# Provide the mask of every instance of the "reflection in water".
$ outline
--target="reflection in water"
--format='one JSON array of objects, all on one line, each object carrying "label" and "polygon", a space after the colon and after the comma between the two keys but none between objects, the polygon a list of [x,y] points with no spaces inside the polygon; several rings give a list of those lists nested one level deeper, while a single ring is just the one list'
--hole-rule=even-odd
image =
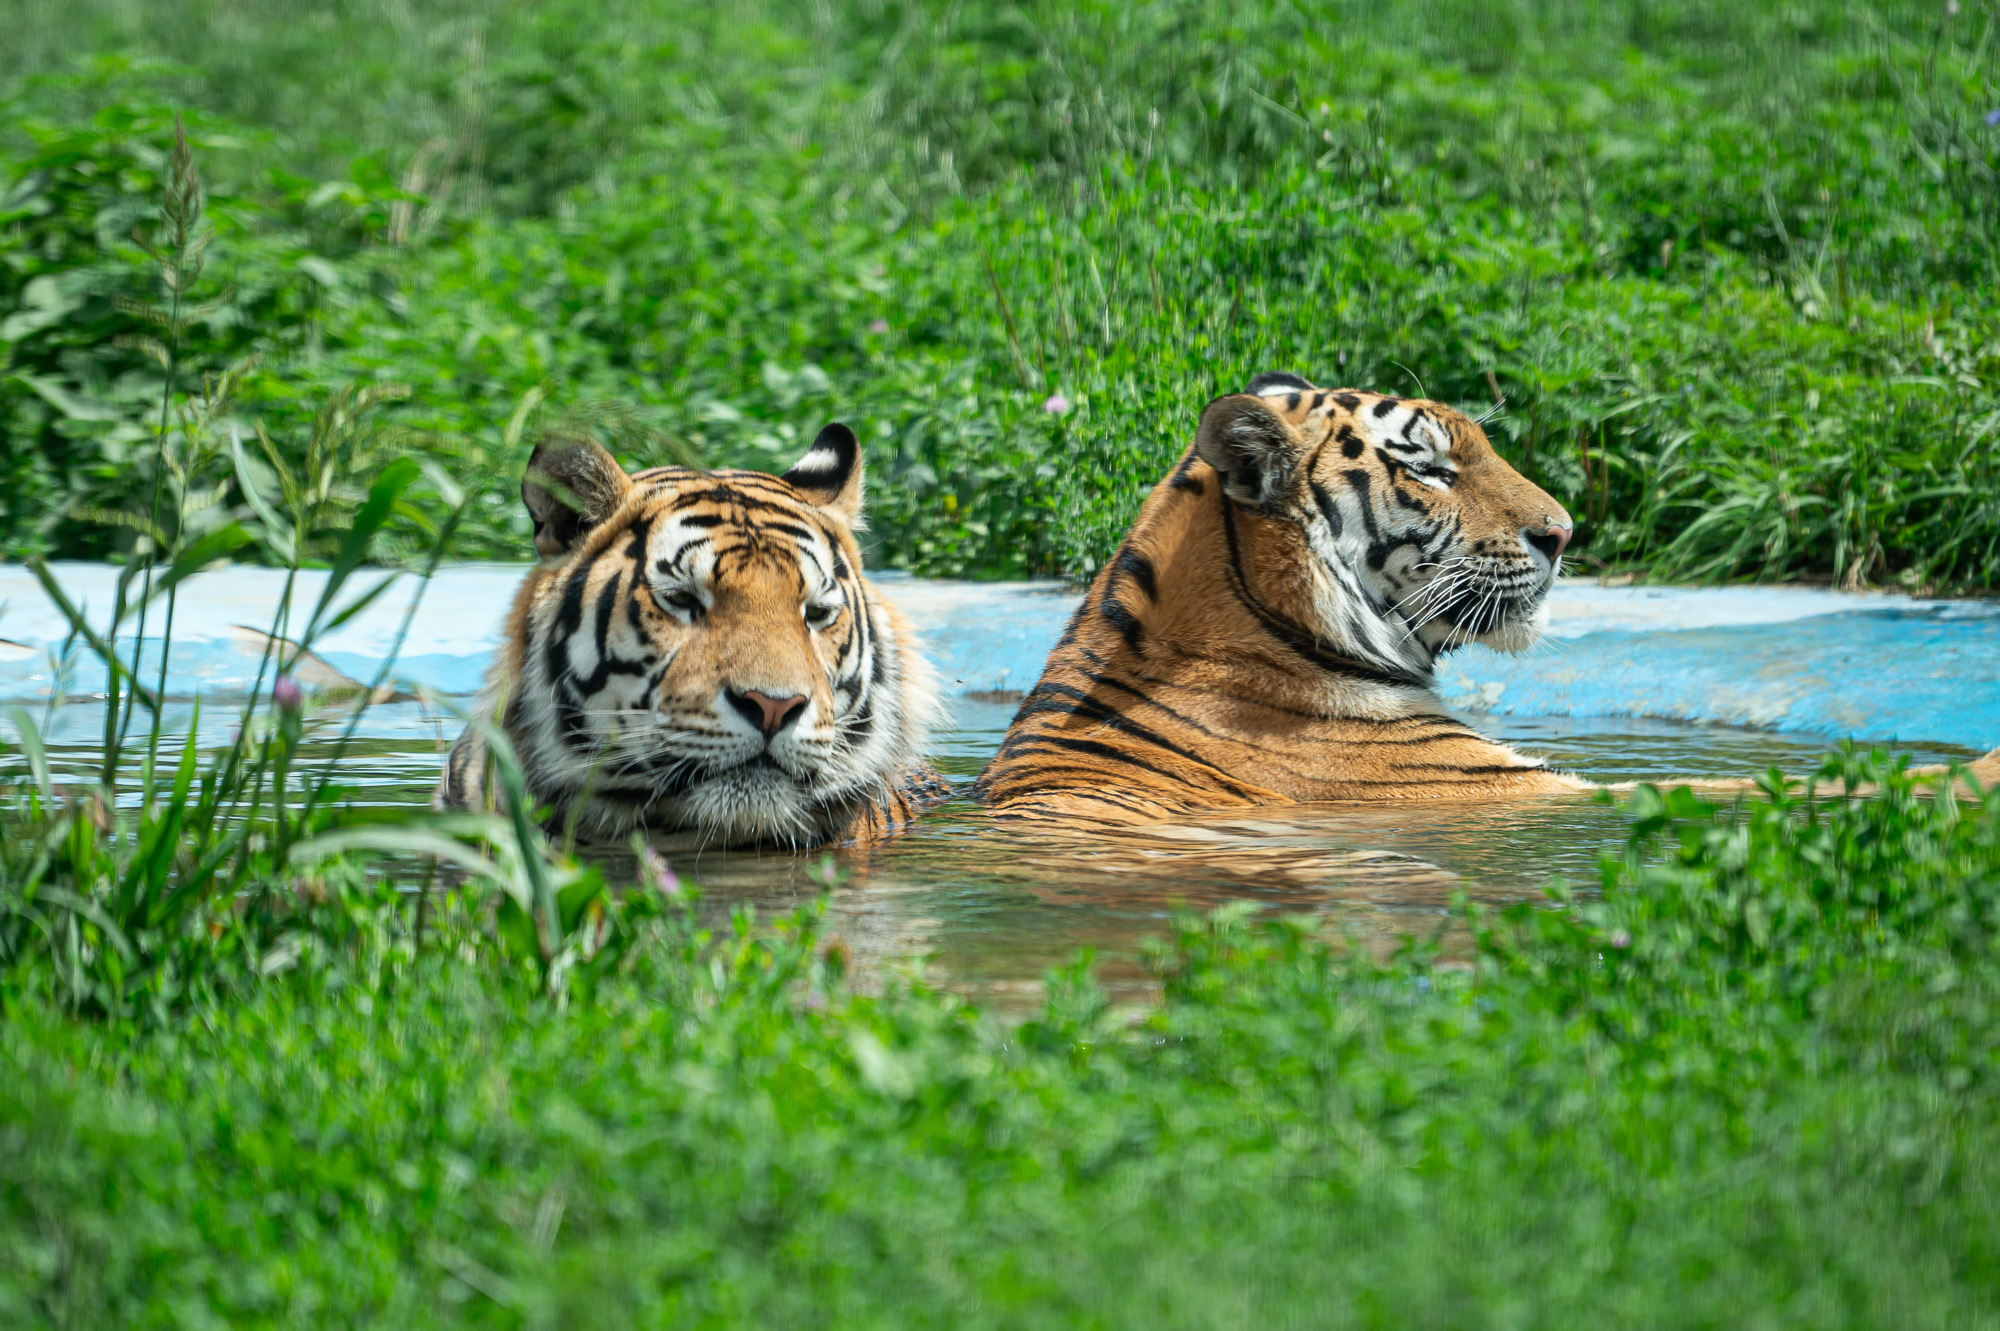
[{"label": "reflection in water", "polygon": [[[1582,797],[1500,803],[1299,806],[1190,818],[1156,832],[1059,839],[1029,837],[994,826],[969,801],[949,804],[917,831],[873,852],[837,855],[844,879],[831,904],[832,922],[861,978],[926,957],[931,978],[1008,1008],[1039,1000],[1043,972],[1089,946],[1098,953],[1100,977],[1119,998],[1138,998],[1147,988],[1138,960],[1141,940],[1161,933],[1177,905],[1202,910],[1239,900],[1276,912],[1309,913],[1377,941],[1438,932],[1456,891],[1493,905],[1532,897],[1554,877],[1582,886],[1595,881],[1598,856],[1622,846],[1625,822],[1617,810]],[[1826,744],[1807,737],[1619,718],[1489,718],[1483,731],[1599,781],[1664,781],[1687,776],[1736,776],[1774,766],[1796,774],[1816,767]],[[425,803],[459,723],[409,703],[374,708],[337,767],[354,803]],[[700,883],[717,922],[739,905],[770,913],[804,905],[820,895],[820,854],[710,852],[676,857],[676,869]],[[961,699],[936,751],[940,768],[968,782],[996,748],[1012,714],[1012,703]],[[54,710],[46,729],[57,779],[90,780],[103,721],[100,707],[78,704]],[[305,762],[329,762],[344,718],[324,717],[309,731]],[[198,740],[204,747],[228,742],[235,711],[215,708],[202,716]],[[1911,750],[1915,761],[1938,762],[1977,755],[1936,746]],[[170,711],[168,732],[184,734],[193,713]],[[606,869],[629,877],[630,859],[612,855]]]}]

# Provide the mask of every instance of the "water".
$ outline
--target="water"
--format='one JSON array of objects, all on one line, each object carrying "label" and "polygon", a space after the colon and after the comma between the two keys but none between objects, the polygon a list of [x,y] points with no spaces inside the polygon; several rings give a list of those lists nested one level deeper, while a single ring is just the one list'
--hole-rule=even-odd
[{"label": "water", "polygon": [[[1617,810],[1581,797],[1527,801],[1266,809],[1184,821],[1166,835],[1065,843],[1025,837],[996,827],[967,799],[951,802],[920,829],[877,850],[836,855],[843,878],[831,901],[832,921],[860,976],[876,984],[892,969],[921,965],[931,979],[1008,1010],[1039,1002],[1044,972],[1088,947],[1097,954],[1099,979],[1121,1000],[1141,1001],[1150,990],[1140,959],[1143,939],[1160,936],[1177,906],[1201,910],[1243,900],[1262,910],[1311,914],[1377,942],[1437,934],[1459,889],[1493,906],[1535,896],[1553,878],[1584,886],[1595,881],[1598,856],[1623,845],[1625,821]],[[1630,718],[1514,718],[1486,717],[1485,732],[1601,782],[1743,775],[1772,766],[1794,773],[1812,769],[1827,746],[1821,737]],[[418,702],[377,706],[335,770],[356,805],[425,804],[459,721]],[[704,887],[707,911],[719,923],[738,905],[766,914],[805,905],[821,894],[822,854],[713,852],[683,859],[675,868]],[[1013,712],[1012,703],[960,698],[935,748],[935,761],[956,782],[966,786],[995,751]],[[58,780],[88,779],[99,757],[102,706],[76,703],[45,711],[50,762]],[[303,764],[328,764],[346,715],[327,711],[309,723]],[[236,709],[212,706],[200,718],[197,739],[204,747],[227,743]],[[1905,745],[1918,762],[1976,756],[1962,746]],[[169,708],[169,733],[186,733],[193,707]],[[606,869],[629,880],[632,865],[614,854]]]},{"label": "water", "polygon": [[[1596,881],[1599,855],[1623,848],[1627,822],[1619,810],[1582,797],[1522,801],[1273,808],[1182,821],[1171,839],[1053,843],[1009,834],[993,827],[971,805],[949,807],[919,831],[866,856],[848,857],[849,877],[833,907],[844,936],[865,962],[925,956],[932,977],[1005,1006],[1039,1000],[1043,972],[1089,946],[1099,955],[1099,977],[1116,997],[1137,999],[1149,990],[1139,960],[1142,940],[1163,933],[1176,906],[1204,910],[1232,901],[1251,901],[1264,910],[1310,914],[1380,943],[1440,932],[1458,890],[1491,906],[1536,897],[1553,878],[1588,886]],[[1771,766],[1795,773],[1814,769],[1827,748],[1824,738],[1626,718],[1502,718],[1487,718],[1484,732],[1597,781],[1663,781],[1694,776],[1739,777]],[[717,899],[780,910],[813,898],[812,857],[709,855],[689,867]],[[997,748],[1013,708],[960,700],[938,747],[938,764],[955,779],[968,782]],[[1921,763],[1977,756],[1955,745],[1901,746]]]},{"label": "water", "polygon": [[[953,802],[915,832],[873,852],[842,854],[833,921],[865,975],[926,958],[933,978],[1006,1005],[1039,994],[1042,972],[1090,946],[1115,992],[1142,994],[1139,942],[1160,933],[1177,903],[1200,909],[1235,900],[1322,916],[1376,941],[1437,931],[1457,890],[1494,904],[1535,896],[1552,877],[1589,885],[1601,853],[1621,847],[1625,822],[1615,810],[1582,797],[1487,804],[1436,803],[1279,809],[1180,822],[1169,832],[1064,843],[1026,839],[989,824],[970,801]],[[1908,752],[1924,763],[1973,757],[2000,742],[2000,603],[1944,602],[1795,588],[1610,587],[1568,579],[1552,593],[1550,638],[1519,658],[1468,648],[1443,662],[1440,694],[1486,733],[1588,777],[1607,782],[1808,771],[1841,734]],[[996,749],[1018,699],[1076,604],[1076,592],[1057,585],[929,582],[889,574],[881,582],[924,636],[954,708],[934,758],[955,781],[968,783]],[[466,565],[442,569],[400,640],[411,583],[386,595],[316,645],[327,677],[372,680],[392,655],[396,680],[463,701],[490,661],[522,566]],[[196,738],[204,748],[227,744],[241,698],[260,676],[264,641],[243,627],[270,624],[286,578],[282,571],[237,567],[199,574],[182,586],[168,680],[167,734],[185,735],[205,697]],[[0,699],[42,714],[58,778],[94,776],[102,705],[47,703],[103,688],[103,667],[64,649],[70,631],[25,570],[0,565]],[[336,772],[355,804],[424,804],[460,721],[414,701],[371,707]],[[676,866],[703,885],[717,919],[739,904],[784,911],[819,896],[818,855],[710,853]],[[117,570],[98,564],[56,564],[52,572],[103,634]],[[325,712],[310,724],[304,762],[330,764],[343,715]],[[298,594],[310,604],[325,574],[306,572]]]}]

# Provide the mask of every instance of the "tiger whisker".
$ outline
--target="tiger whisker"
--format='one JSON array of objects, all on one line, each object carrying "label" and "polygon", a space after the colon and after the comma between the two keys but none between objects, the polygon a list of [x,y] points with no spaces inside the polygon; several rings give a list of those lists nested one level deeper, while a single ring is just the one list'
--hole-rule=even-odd
[{"label": "tiger whisker", "polygon": [[[1424,627],[1446,612],[1456,600],[1460,588],[1475,576],[1475,570],[1460,568],[1442,576],[1428,584],[1410,599],[1416,602],[1419,613],[1413,621],[1407,618],[1408,629],[1398,642],[1398,646],[1414,637]],[[1397,608],[1400,614],[1402,607],[1400,603]],[[1468,559],[1456,562],[1470,563]]]},{"label": "tiger whisker", "polygon": [[1404,605],[1413,602],[1419,605],[1436,598],[1474,574],[1473,570],[1462,567],[1452,567],[1426,584],[1416,592],[1397,603],[1396,608],[1400,611]]}]

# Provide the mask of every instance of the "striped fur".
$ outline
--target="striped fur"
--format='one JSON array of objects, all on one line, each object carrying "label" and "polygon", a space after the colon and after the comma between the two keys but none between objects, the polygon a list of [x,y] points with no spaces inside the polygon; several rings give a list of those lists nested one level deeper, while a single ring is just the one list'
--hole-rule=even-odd
[{"label": "striped fur", "polygon": [[1432,685],[1438,655],[1469,641],[1519,651],[1539,636],[1571,521],[1560,505],[1501,460],[1475,422],[1440,403],[1316,387],[1293,375],[1267,375],[1205,409],[1195,444],[1149,496],[1125,542],[1098,575],[977,787],[999,816],[1103,825],[1151,823],[1193,810],[1299,802],[1493,797],[1577,790],[1585,784],[1482,737],[1445,711]]},{"label": "striped fur", "polygon": [[[627,475],[605,451],[590,441],[538,449],[523,487],[543,562],[524,581],[509,617],[503,650],[476,708],[483,717],[499,714],[534,799],[553,827],[573,826],[590,838],[622,837],[635,827],[700,846],[801,846],[872,841],[892,834],[946,794],[943,781],[922,758],[937,706],[934,676],[901,615],[863,575],[854,530],[861,525],[862,465],[852,432],[832,425],[786,476],[662,467]],[[487,745],[471,726],[451,752],[436,798],[440,808],[474,808],[488,804]]]}]

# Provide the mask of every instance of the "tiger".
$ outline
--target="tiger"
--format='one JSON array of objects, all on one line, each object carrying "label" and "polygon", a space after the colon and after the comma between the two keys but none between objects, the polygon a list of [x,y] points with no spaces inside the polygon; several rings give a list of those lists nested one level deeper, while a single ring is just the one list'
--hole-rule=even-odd
[{"label": "tiger", "polygon": [[[1196,812],[1292,803],[1487,799],[1568,794],[1597,787],[1482,736],[1443,707],[1433,677],[1439,656],[1469,643],[1517,653],[1538,640],[1575,523],[1562,505],[1500,458],[1479,423],[1439,401],[1317,386],[1303,376],[1270,372],[1203,408],[1192,444],[1148,496],[1126,538],[1097,574],[973,790],[997,820],[1107,827],[1158,824]],[[1970,767],[1984,786],[2000,785],[2000,748]]]},{"label": "tiger", "polygon": [[865,575],[855,533],[864,528],[864,462],[853,430],[833,422],[785,474],[663,466],[628,473],[591,438],[556,438],[534,449],[521,488],[540,562],[524,579],[506,621],[503,642],[465,731],[448,756],[433,802],[447,811],[494,807],[487,727],[496,728],[516,756],[529,797],[549,826],[602,842],[640,831],[661,845],[736,848],[870,844],[900,832],[949,792],[924,755],[940,709],[937,681],[909,623]]}]

